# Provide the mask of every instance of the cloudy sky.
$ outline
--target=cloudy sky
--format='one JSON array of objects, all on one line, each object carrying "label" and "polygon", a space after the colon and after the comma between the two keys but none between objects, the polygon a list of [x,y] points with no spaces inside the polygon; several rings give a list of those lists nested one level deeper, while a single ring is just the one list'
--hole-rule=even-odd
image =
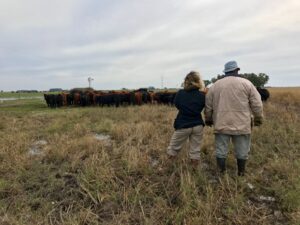
[{"label": "cloudy sky", "polygon": [[137,88],[150,86],[161,87],[163,77],[163,85],[169,87],[179,87],[185,75],[192,70],[198,70],[206,80],[222,73],[224,64],[230,60],[236,60],[241,68],[241,73],[267,73],[270,77],[269,86],[300,86],[300,0],[294,0],[238,0],[95,0],[0,0],[0,90],[34,89],[43,90],[56,87],[68,89],[88,86],[87,79],[90,75],[94,79],[92,86],[97,89]]}]

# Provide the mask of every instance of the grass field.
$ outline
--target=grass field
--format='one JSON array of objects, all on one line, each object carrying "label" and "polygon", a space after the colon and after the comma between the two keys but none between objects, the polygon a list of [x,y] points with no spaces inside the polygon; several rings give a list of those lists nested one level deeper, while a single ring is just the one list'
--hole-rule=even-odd
[{"label": "grass field", "polygon": [[167,161],[166,150],[173,131],[172,124],[176,114],[176,109],[168,106],[148,105],[139,107],[103,108],[97,107],[48,109],[42,99],[9,101],[0,103],[0,225],[62,224],[70,225],[105,224],[151,224],[156,225],[175,224],[192,225],[244,224],[255,225],[280,224],[295,225],[300,224],[300,104],[300,88],[288,89],[271,88],[271,100],[264,105],[265,119],[263,126],[259,128],[254,128],[252,138],[252,147],[247,167],[247,175],[241,179],[236,176],[236,164],[231,150],[228,161],[228,174],[219,178],[216,173],[212,128],[206,127],[201,156],[201,164],[195,172],[189,164],[185,147],[175,162]]},{"label": "grass field", "polygon": [[37,97],[43,97],[43,93],[18,93],[4,92],[0,92],[0,98],[22,98]]}]

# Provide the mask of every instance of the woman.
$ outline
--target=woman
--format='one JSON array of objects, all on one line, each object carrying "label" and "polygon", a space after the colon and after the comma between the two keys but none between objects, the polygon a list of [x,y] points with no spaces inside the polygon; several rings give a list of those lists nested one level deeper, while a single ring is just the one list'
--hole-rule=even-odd
[{"label": "woman", "polygon": [[198,165],[200,157],[200,145],[202,140],[204,123],[202,118],[201,113],[205,106],[205,95],[203,91],[199,91],[205,88],[203,80],[201,78],[199,73],[193,71],[186,75],[183,85],[185,89],[179,90],[174,100],[174,104],[179,111],[175,120],[174,125],[175,131],[172,136],[170,143],[168,147],[167,153],[171,158],[175,158],[178,153],[182,148],[183,144],[189,139],[189,157],[193,166],[195,167]]}]

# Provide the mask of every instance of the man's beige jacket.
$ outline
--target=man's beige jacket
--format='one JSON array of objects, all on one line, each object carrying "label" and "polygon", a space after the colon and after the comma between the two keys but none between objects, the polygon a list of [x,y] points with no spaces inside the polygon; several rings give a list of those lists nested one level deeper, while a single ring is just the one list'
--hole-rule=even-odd
[{"label": "man's beige jacket", "polygon": [[209,90],[206,96],[206,100],[205,115],[206,120],[212,120],[214,125],[214,132],[219,133],[232,135],[249,134],[251,133],[251,116],[253,113],[254,117],[263,117],[263,107],[260,95],[253,84],[246,79],[236,76],[225,76],[225,77],[217,81]]}]

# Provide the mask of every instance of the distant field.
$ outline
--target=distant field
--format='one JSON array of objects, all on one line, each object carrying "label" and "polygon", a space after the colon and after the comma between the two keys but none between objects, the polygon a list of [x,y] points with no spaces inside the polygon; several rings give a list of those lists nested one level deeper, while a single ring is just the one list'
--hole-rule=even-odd
[{"label": "distant field", "polygon": [[271,98],[273,99],[273,102],[284,105],[291,105],[295,106],[300,107],[300,87],[288,87],[286,88],[271,88],[267,89],[269,90],[271,94]]},{"label": "distant field", "polygon": [[55,224],[78,225],[96,224],[211,225],[275,225],[299,225],[300,217],[300,103],[300,88],[288,89],[270,88],[271,96],[270,101],[264,104],[265,121],[262,127],[253,129],[252,140],[252,147],[247,167],[247,175],[243,178],[236,177],[236,164],[232,151],[228,160],[228,174],[219,178],[216,173],[213,132],[211,128],[206,127],[202,147],[201,164],[197,171],[193,171],[188,161],[186,147],[173,164],[166,156],[166,149],[173,131],[172,124],[177,112],[174,107],[158,105],[133,106],[116,108],[110,107],[73,107],[54,109],[48,108],[43,99],[32,99],[0,102],[0,224],[10,225]]},{"label": "distant field", "polygon": [[275,98],[277,95],[277,94],[281,94],[281,93],[285,94],[286,93],[290,95],[299,96],[300,94],[300,87],[287,87],[281,88],[274,87],[270,88],[266,88],[271,91],[271,93],[275,94]]},{"label": "distant field", "polygon": [[13,98],[28,97],[34,97],[43,96],[43,93],[18,93],[4,92],[0,92],[0,98]]}]

